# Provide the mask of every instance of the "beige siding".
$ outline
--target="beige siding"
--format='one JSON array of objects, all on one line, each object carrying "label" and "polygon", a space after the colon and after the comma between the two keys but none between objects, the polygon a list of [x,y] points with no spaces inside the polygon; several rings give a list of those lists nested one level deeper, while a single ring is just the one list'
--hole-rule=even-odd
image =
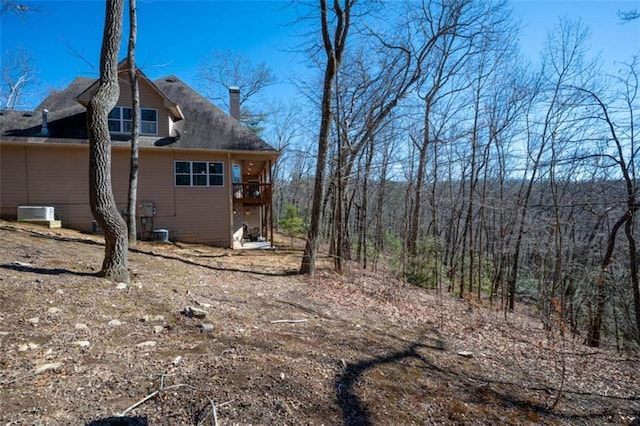
[{"label": "beige siding", "polygon": [[[141,149],[140,154],[138,192],[138,205],[143,202],[153,202],[157,214],[153,219],[153,229],[169,229],[170,239],[208,244],[227,247],[231,245],[230,238],[229,209],[228,182],[222,187],[175,187],[174,182],[174,160],[197,161],[224,161],[225,172],[228,166],[224,157],[201,152],[193,153],[177,152],[171,149]],[[116,201],[120,209],[126,209],[128,193],[129,159],[129,149],[118,149],[113,152],[112,179]]]},{"label": "beige siding", "polygon": [[27,204],[28,202],[27,181],[26,154],[24,146],[16,145],[2,144],[0,147],[0,214],[4,217],[15,217],[17,214],[17,206]]},{"label": "beige siding", "polygon": [[[186,234],[196,231],[199,240],[201,232],[208,230],[204,234],[210,241],[203,241],[212,244],[230,246],[231,242],[230,212],[231,206],[228,174],[229,166],[225,156],[206,153],[192,153],[180,151],[175,151],[175,155],[171,160],[171,187],[174,192],[174,207],[176,215],[183,221],[191,222],[192,226],[188,229],[180,227],[175,230],[177,239],[192,239]],[[224,186],[218,187],[189,187],[175,186],[173,179],[174,160],[195,161],[221,161],[224,165]],[[216,223],[215,228],[211,227],[210,223]]]},{"label": "beige siding", "polygon": [[71,204],[87,203],[89,190],[88,179],[88,154],[87,149],[71,148],[56,146],[46,146],[30,145],[26,147],[27,153],[27,162],[26,166],[29,180],[29,194],[30,201],[47,199],[50,203]]},{"label": "beige siding", "polygon": [[33,205],[54,206],[56,217],[66,219],[64,226],[87,231],[91,230],[92,218],[89,206],[88,169],[88,153],[87,148],[49,145],[24,145],[2,144],[1,152],[2,156],[2,214],[12,218],[16,214],[18,205]]},{"label": "beige siding", "polygon": [[[139,79],[139,88],[140,108],[156,109],[158,116],[158,136],[163,137],[170,136],[169,113],[164,104],[164,100],[160,94],[144,79]],[[132,103],[131,87],[129,83],[129,73],[120,73],[120,96],[116,106],[131,107]]]},{"label": "beige siding", "polygon": [[[229,166],[225,156],[199,151],[188,152],[153,148],[140,150],[140,170],[138,188],[138,202],[153,202],[157,211],[152,228],[169,230],[171,239],[189,242],[196,242],[227,247],[231,246]],[[64,227],[92,231],[92,217],[89,205],[88,170],[88,148],[83,146],[28,144],[6,144],[1,144],[1,197],[2,215],[16,215],[18,205],[40,205],[53,206]],[[174,160],[197,161],[222,161],[225,169],[225,180],[223,187],[175,187],[174,182]],[[112,181],[116,202],[121,212],[127,209],[129,169],[129,150],[125,148],[114,148],[112,152]]]}]

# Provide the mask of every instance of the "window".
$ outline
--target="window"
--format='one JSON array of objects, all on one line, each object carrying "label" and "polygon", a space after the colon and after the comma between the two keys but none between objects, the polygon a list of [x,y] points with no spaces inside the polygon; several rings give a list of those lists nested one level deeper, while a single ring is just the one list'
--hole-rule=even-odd
[{"label": "window", "polygon": [[[131,132],[131,121],[132,109],[130,108],[116,106],[109,114],[108,121],[110,131],[116,133],[126,133]],[[141,108],[140,113],[140,134],[145,135],[156,135],[158,121],[157,110]]]},{"label": "window", "polygon": [[153,109],[141,109],[140,114],[140,134],[150,134],[154,135],[157,134],[157,121],[158,123],[157,114],[157,110]]},{"label": "window", "polygon": [[241,166],[238,164],[234,164],[233,167],[233,183],[241,183]]},{"label": "window", "polygon": [[223,162],[209,162],[187,161],[175,161],[175,186],[224,186],[223,171]]}]

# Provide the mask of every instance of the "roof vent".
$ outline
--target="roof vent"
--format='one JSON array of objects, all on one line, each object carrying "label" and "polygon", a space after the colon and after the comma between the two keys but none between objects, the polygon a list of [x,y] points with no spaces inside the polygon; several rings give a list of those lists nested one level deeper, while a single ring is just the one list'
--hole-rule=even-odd
[{"label": "roof vent", "polygon": [[33,116],[32,112],[25,112],[24,114],[23,112],[23,117],[31,117]]},{"label": "roof vent", "polygon": [[42,136],[49,136],[48,123],[48,111],[49,110],[45,109],[42,112],[42,126],[40,134]]},{"label": "roof vent", "polygon": [[176,79],[172,77],[167,77],[165,81],[171,83],[177,82],[176,81]]}]

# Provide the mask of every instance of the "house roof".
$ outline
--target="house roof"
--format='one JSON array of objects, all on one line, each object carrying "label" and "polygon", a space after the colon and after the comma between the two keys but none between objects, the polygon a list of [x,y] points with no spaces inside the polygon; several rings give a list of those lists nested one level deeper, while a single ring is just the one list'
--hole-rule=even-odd
[{"label": "house roof", "polygon": [[[171,105],[178,106],[185,119],[174,122],[174,134],[168,137],[139,136],[140,147],[197,149],[228,151],[245,151],[277,154],[275,149],[236,120],[220,109],[173,75],[149,82],[162,93],[164,99]],[[77,98],[97,83],[95,79],[79,77],[73,80],[63,91],[54,91],[33,111],[0,110],[0,141],[87,144],[88,140],[86,128],[86,109]],[[112,135],[112,144],[117,145],[130,145],[130,135]],[[48,135],[42,133],[42,111],[47,109]]]},{"label": "house roof", "polygon": [[[149,79],[139,68],[136,68],[136,74],[139,79],[147,83],[164,101],[164,106],[170,113],[175,121],[178,121],[184,119],[182,112],[178,104],[174,102],[154,84]],[[84,91],[77,95],[76,100],[86,107],[87,107],[91,97],[98,91],[98,80],[94,80],[91,85],[84,90]],[[119,73],[124,73],[128,77],[130,68],[128,58],[124,58],[119,64],[118,67]]]}]

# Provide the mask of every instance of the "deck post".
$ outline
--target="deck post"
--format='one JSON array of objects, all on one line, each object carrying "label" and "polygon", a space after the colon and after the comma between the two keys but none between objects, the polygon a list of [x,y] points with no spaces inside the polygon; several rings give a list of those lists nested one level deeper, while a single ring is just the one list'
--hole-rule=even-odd
[{"label": "deck post", "polygon": [[270,189],[271,194],[270,195],[269,209],[270,225],[271,248],[274,248],[274,236],[273,213],[273,189],[274,191],[272,176],[272,163],[269,159],[269,165],[268,169]]}]

